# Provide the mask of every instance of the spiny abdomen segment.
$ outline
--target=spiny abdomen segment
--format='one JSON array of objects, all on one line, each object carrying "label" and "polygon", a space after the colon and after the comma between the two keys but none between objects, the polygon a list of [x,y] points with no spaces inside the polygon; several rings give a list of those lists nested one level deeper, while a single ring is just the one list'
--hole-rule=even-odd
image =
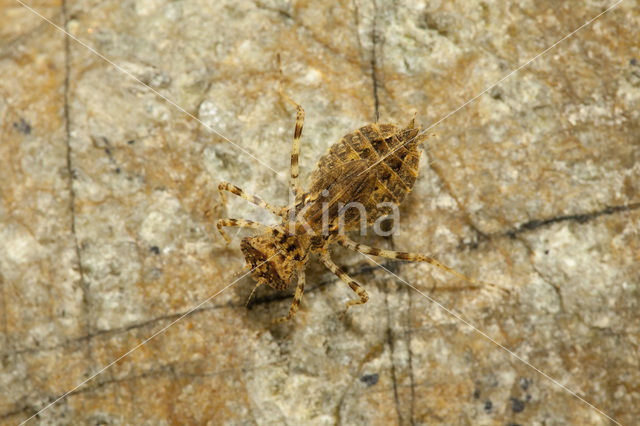
[{"label": "spiny abdomen segment", "polygon": [[[358,197],[363,203],[367,211],[367,221],[372,224],[377,218],[390,212],[390,208],[380,207],[380,203],[384,202],[401,203],[414,186],[418,173],[420,154],[417,146],[421,139],[417,137],[420,129],[415,127],[411,123],[407,128],[401,129],[392,124],[370,124],[344,136],[341,140],[332,146],[327,154],[320,159],[312,175],[310,193],[318,193],[324,189],[327,183],[325,177],[332,175],[336,167],[349,168],[349,163],[358,164],[366,161],[365,174],[370,174],[371,178],[375,177],[375,183],[369,190],[368,197]],[[350,219],[357,219],[357,215],[347,215],[347,226]],[[346,204],[354,199],[344,199],[341,203]]]}]

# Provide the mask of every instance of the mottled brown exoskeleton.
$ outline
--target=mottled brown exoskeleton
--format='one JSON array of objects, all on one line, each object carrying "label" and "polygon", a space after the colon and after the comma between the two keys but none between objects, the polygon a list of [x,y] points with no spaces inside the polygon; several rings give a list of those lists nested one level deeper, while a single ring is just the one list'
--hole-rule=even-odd
[{"label": "mottled brown exoskeleton", "polygon": [[365,254],[389,258],[430,263],[473,283],[470,279],[430,257],[420,254],[385,250],[356,243],[342,233],[360,225],[360,215],[353,210],[340,208],[350,203],[360,203],[366,211],[368,225],[389,214],[389,203],[400,205],[416,182],[421,151],[417,148],[423,137],[412,119],[404,129],[391,124],[369,124],[346,135],[329,149],[328,153],[321,158],[312,174],[310,188],[305,192],[300,189],[298,160],[304,117],[304,109],[283,94],[286,100],[296,106],[297,113],[290,164],[290,188],[295,200],[289,207],[274,206],[234,185],[224,182],[218,186],[224,204],[226,191],[241,197],[281,217],[281,224],[269,226],[253,221],[240,219],[222,219],[217,222],[217,228],[229,244],[230,240],[222,227],[245,227],[263,231],[259,236],[243,238],[241,249],[257,283],[256,287],[266,284],[277,290],[286,290],[296,275],[298,282],[289,314],[275,321],[279,322],[291,319],[299,308],[305,285],[305,267],[311,253],[317,254],[325,266],[347,284],[357,295],[359,299],[347,301],[346,307],[366,303],[369,297],[366,291],[331,260],[328,248],[333,243]]}]

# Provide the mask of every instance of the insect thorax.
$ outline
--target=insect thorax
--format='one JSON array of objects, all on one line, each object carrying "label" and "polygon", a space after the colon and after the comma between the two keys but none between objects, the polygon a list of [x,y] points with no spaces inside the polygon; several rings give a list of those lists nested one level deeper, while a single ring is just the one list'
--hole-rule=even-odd
[{"label": "insect thorax", "polygon": [[242,240],[241,244],[241,248],[248,266],[253,270],[252,274],[257,281],[261,284],[266,284],[278,290],[283,290],[287,288],[292,279],[295,268],[295,262],[292,257],[287,256],[280,248],[276,240],[270,235],[267,234],[254,237],[247,237]]}]

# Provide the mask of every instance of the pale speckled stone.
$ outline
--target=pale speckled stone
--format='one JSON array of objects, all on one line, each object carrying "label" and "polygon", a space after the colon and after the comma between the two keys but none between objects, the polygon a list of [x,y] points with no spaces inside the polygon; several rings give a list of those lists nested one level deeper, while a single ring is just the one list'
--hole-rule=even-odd
[{"label": "pale speckled stone", "polygon": [[[0,422],[12,424],[25,419],[229,284],[243,264],[238,248],[239,232],[229,248],[216,233],[215,220],[226,215],[275,222],[273,216],[231,196],[226,213],[221,206],[216,184],[225,179],[278,204],[287,202],[287,171],[295,111],[278,96],[277,52],[282,56],[283,88],[307,110],[300,158],[303,183],[326,148],[346,133],[376,118],[371,64],[375,62],[380,120],[405,124],[415,113],[424,127],[436,122],[497,80],[603,10],[610,3],[382,1],[360,0],[354,2],[146,0],[120,2],[67,1],[67,27],[73,34],[186,111],[188,115],[71,40],[66,53],[64,36],[16,3],[0,4],[5,23],[0,27],[0,317]],[[640,183],[640,13],[634,2],[626,2],[433,128],[423,156],[420,177],[402,209],[393,241],[367,236],[366,243],[428,253],[468,275],[509,288],[510,296],[496,291],[464,289],[453,277],[428,265],[393,264],[392,271],[518,355],[626,425],[640,416],[638,343]],[[270,320],[287,312],[291,297],[260,288],[249,310],[243,307],[254,281],[244,278],[40,415],[40,423],[179,424],[610,424],[600,414],[384,271],[375,270],[364,257],[336,248],[334,258],[364,284],[372,299],[339,320],[346,299],[354,297],[347,287],[314,262],[309,266],[303,307],[291,324],[272,326]],[[36,8],[57,23],[65,22],[60,2]],[[247,156],[206,125],[240,145],[255,157]],[[69,77],[67,122],[64,87]]]}]

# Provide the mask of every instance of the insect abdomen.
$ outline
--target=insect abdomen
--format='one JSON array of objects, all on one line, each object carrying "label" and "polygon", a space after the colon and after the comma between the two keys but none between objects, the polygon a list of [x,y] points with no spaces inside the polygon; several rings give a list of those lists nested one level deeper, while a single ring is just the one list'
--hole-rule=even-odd
[{"label": "insect abdomen", "polygon": [[[368,164],[365,173],[374,175],[377,179],[375,184],[371,187],[369,196],[362,194],[359,198],[362,202],[367,212],[367,221],[372,224],[377,218],[390,212],[390,207],[379,206],[382,202],[401,203],[414,186],[418,173],[420,153],[417,147],[419,129],[410,126],[404,129],[399,129],[393,124],[370,124],[346,135],[338,142],[332,146],[327,154],[320,159],[312,177],[312,192],[319,189],[317,184],[323,181],[322,176],[331,175],[331,169],[341,165],[364,160]],[[357,219],[357,216],[348,215],[347,226],[350,218]],[[346,199],[341,201],[346,204],[352,201]]]}]

